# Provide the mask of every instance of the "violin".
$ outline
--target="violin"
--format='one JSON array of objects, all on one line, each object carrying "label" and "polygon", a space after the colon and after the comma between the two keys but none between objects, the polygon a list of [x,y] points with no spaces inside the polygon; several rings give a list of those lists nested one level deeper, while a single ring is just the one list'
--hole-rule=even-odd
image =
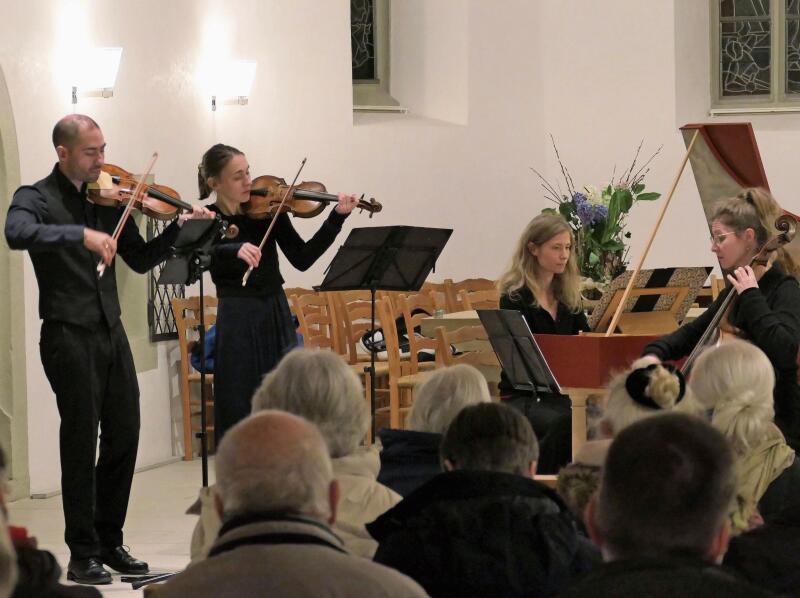
[{"label": "violin", "polygon": [[[718,332],[723,330],[723,318],[727,319],[733,299],[738,295],[733,286],[729,285],[725,296],[711,321],[681,368],[681,373],[687,375],[698,357],[707,347]],[[792,215],[784,214],[775,220],[775,227],[780,233],[766,242],[760,250],[751,260],[749,265],[759,267],[760,273],[759,277],[764,273],[769,262],[770,255],[786,244],[792,241],[795,237],[797,221]],[[730,330],[733,326],[729,323],[724,325],[728,328],[727,332],[737,334],[741,333],[738,329]]]},{"label": "violin", "polygon": [[[295,186],[289,186],[283,178],[270,175],[265,175],[255,178],[252,182],[250,200],[242,204],[242,209],[246,216],[252,219],[268,219],[279,213],[290,213],[296,217],[305,218],[312,218],[322,213],[328,203],[338,203],[338,196],[326,192],[325,186],[321,182],[307,181]],[[382,205],[373,198],[366,201],[361,196],[356,207],[362,211],[368,211],[370,219],[377,212],[382,211]]]},{"label": "violin", "polygon": [[[107,176],[102,176],[97,182],[88,184],[88,196],[96,205],[109,206],[127,205],[134,195],[134,191],[140,182],[133,174],[118,166],[111,164],[104,164],[102,170]],[[192,211],[192,206],[181,200],[177,191],[165,185],[157,184],[142,184],[142,197],[137,197],[134,206],[147,216],[159,220],[168,221],[174,219],[180,210]]]}]

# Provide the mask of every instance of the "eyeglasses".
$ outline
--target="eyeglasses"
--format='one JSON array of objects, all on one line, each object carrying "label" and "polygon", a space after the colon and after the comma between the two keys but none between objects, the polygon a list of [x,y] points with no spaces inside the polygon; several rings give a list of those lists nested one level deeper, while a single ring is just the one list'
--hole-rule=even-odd
[{"label": "eyeglasses", "polygon": [[727,236],[735,233],[735,231],[729,231],[731,232],[722,233],[710,236],[710,241],[712,245],[716,245],[718,246],[722,244]]}]

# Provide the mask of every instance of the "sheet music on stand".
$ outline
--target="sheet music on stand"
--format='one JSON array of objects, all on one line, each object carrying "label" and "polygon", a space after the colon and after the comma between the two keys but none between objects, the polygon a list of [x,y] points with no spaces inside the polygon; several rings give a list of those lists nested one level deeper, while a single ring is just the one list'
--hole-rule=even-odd
[{"label": "sheet music on stand", "polygon": [[491,344],[505,373],[515,390],[531,393],[537,396],[541,394],[563,396],[562,390],[535,339],[529,326],[522,313],[516,310],[504,310],[477,310],[478,315],[487,333]]}]

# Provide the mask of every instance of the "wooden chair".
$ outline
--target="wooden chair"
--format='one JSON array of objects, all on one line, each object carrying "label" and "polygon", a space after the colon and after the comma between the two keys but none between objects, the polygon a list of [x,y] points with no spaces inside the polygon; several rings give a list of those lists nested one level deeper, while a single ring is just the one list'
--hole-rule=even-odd
[{"label": "wooden chair", "polygon": [[411,406],[411,395],[409,390],[421,380],[422,373],[409,374],[409,364],[401,359],[394,312],[390,297],[384,296],[376,304],[376,309],[379,315],[380,325],[383,330],[386,344],[388,375],[387,381],[388,387],[385,391],[378,391],[378,393],[388,395],[388,401],[376,406],[376,415],[388,413],[390,427],[396,429],[403,427],[404,418]]},{"label": "wooden chair", "polygon": [[715,301],[718,297],[720,293],[724,290],[726,285],[724,276],[722,277],[718,277],[712,274],[710,277],[710,281],[711,295],[712,301]]},{"label": "wooden chair", "polygon": [[447,308],[448,313],[457,312],[466,310],[459,296],[460,292],[464,291],[468,292],[493,290],[497,287],[495,281],[483,278],[477,278],[473,279],[466,279],[458,282],[454,282],[449,279],[445,280]]},{"label": "wooden chair", "polygon": [[[466,326],[452,331],[442,327],[436,328],[437,345],[436,356],[437,364],[446,367],[463,363],[479,368],[486,375],[492,371],[498,371],[501,366],[488,340],[488,336],[483,326]],[[487,381],[491,396],[498,396],[498,391],[496,383]],[[454,345],[459,353],[454,356],[451,349]]]},{"label": "wooden chair", "polygon": [[500,290],[496,289],[491,289],[471,291],[464,290],[460,291],[458,295],[459,301],[464,311],[480,309],[499,309],[500,295]]},{"label": "wooden chair", "polygon": [[[420,293],[425,293],[429,295],[433,298],[436,309],[440,309],[446,312],[448,311],[447,298],[447,290],[448,282],[445,281],[440,283],[430,282],[425,282],[420,289]],[[448,281],[452,284],[452,279]]]},{"label": "wooden chair", "polygon": [[[191,383],[200,383],[201,374],[191,369],[189,356],[192,347],[199,337],[198,331],[200,324],[200,302],[198,296],[186,298],[172,298],[171,303],[177,328],[180,353],[180,386],[183,420],[184,460],[193,460],[193,432],[200,430],[200,424],[193,424],[192,417],[200,413],[200,400],[193,401],[190,396],[191,392],[190,387]],[[214,438],[213,411],[213,384],[214,378],[213,374],[206,374],[206,405],[207,415],[206,436],[212,443]],[[216,310],[218,301],[216,297],[204,296],[203,303],[205,312],[204,319],[206,331],[216,321]]]},{"label": "wooden chair", "polygon": [[370,354],[358,351],[358,342],[371,326],[371,303],[369,291],[353,290],[355,291],[341,291],[328,293],[333,305],[333,309],[336,316],[336,324],[339,329],[338,335],[340,344],[339,352],[347,357],[349,364],[355,364],[370,361]]},{"label": "wooden chair", "polygon": [[299,331],[302,335],[304,346],[311,348],[323,348],[335,350],[340,346],[338,338],[338,330],[336,324],[336,317],[326,293],[311,293],[303,295],[293,295],[290,303],[293,312],[298,319]]},{"label": "wooden chair", "polygon": [[[430,350],[435,352],[437,344],[435,339],[422,336],[418,336],[413,333],[414,329],[418,327],[423,319],[434,315],[436,308],[435,300],[430,293],[419,293],[412,295],[401,295],[398,299],[398,305],[403,317],[409,343],[409,373],[416,374],[421,370],[425,371],[435,368],[435,362],[419,362],[418,357],[419,351]],[[418,309],[419,313],[413,314]]]}]

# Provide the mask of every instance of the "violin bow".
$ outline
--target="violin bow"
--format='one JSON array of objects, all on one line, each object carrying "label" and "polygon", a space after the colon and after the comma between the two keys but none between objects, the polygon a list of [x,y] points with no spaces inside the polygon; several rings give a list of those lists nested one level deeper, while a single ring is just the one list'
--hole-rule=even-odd
[{"label": "violin bow", "polygon": [[[112,240],[117,241],[130,215],[136,200],[141,198],[145,185],[144,181],[146,180],[153,168],[155,163],[158,158],[158,152],[154,152],[144,174],[139,179],[131,197],[123,213],[119,219],[112,235]],[[98,278],[102,277],[106,269],[106,264],[101,260],[97,267]]]},{"label": "violin bow", "polygon": [[[286,201],[307,161],[307,157],[304,157],[296,174],[291,184],[287,188],[276,211],[258,248],[262,250],[269,236]],[[242,286],[245,286],[254,268],[250,266],[244,275],[242,281]]]}]

